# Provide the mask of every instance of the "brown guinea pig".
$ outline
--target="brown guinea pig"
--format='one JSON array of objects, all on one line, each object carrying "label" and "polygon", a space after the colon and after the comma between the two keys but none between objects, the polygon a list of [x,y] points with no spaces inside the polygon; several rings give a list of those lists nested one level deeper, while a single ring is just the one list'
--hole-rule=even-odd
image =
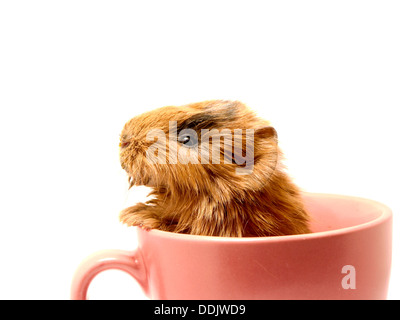
[{"label": "brown guinea pig", "polygon": [[234,237],[269,236],[309,233],[308,216],[304,208],[298,188],[294,185],[285,172],[281,160],[282,155],[277,145],[277,133],[268,122],[259,118],[241,102],[235,101],[212,100],[180,106],[167,106],[137,116],[126,123],[121,134],[120,149],[120,159],[122,168],[126,170],[129,176],[130,186],[141,185],[152,187],[152,200],[126,208],[120,214],[120,220],[129,226],[139,226],[146,229],[158,229],[166,231],[199,235]]}]

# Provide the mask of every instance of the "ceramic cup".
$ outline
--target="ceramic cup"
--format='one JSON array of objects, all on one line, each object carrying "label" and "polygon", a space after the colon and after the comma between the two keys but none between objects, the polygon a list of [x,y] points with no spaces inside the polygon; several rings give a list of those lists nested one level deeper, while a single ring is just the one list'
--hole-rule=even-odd
[{"label": "ceramic cup", "polygon": [[[108,250],[92,255],[79,266],[72,280],[71,299],[86,299],[88,287],[91,281],[99,272],[109,269],[121,269],[136,279],[148,297],[154,299],[386,299],[391,263],[392,220],[391,210],[384,205],[371,200],[339,195],[313,194],[303,194],[304,200],[311,217],[311,228],[313,233],[302,235],[244,238],[234,238],[199,236],[173,233],[156,230],[147,231],[137,228],[138,247],[135,251]],[[132,235],[136,236],[135,228],[132,228]]]}]

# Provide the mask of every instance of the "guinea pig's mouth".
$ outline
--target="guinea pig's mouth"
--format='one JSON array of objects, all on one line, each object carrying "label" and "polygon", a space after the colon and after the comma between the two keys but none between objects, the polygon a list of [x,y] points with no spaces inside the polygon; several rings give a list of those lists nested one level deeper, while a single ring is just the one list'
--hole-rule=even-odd
[{"label": "guinea pig's mouth", "polygon": [[143,185],[149,187],[154,187],[155,185],[155,184],[152,178],[148,176],[144,177],[138,176],[138,175],[134,177],[130,176],[128,178],[129,185],[129,189],[133,187],[134,186],[138,186]]}]

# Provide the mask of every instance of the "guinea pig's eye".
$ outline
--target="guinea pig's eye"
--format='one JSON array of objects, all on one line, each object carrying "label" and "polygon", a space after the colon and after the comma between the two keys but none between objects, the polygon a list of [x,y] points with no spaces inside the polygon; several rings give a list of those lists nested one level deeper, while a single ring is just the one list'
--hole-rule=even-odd
[{"label": "guinea pig's eye", "polygon": [[179,133],[178,140],[181,144],[186,146],[187,147],[191,147],[196,146],[198,142],[198,138],[196,133],[194,130],[190,129],[184,129]]}]

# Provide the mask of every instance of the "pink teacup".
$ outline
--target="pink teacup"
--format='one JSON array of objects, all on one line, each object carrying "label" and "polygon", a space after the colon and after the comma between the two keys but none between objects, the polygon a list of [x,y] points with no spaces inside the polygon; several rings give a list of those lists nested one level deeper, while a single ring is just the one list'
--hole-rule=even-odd
[{"label": "pink teacup", "polygon": [[139,245],[137,249],[131,252],[118,250],[102,251],[90,257],[79,266],[73,279],[71,293],[72,299],[86,299],[87,290],[91,281],[99,272],[109,269],[119,269],[127,272],[138,281],[147,296],[153,299],[386,299],[391,263],[392,211],[384,205],[371,200],[339,195],[311,194],[305,193],[304,200],[311,217],[312,234],[286,236],[251,238],[232,238],[186,235],[155,230],[147,231],[138,228]]}]

